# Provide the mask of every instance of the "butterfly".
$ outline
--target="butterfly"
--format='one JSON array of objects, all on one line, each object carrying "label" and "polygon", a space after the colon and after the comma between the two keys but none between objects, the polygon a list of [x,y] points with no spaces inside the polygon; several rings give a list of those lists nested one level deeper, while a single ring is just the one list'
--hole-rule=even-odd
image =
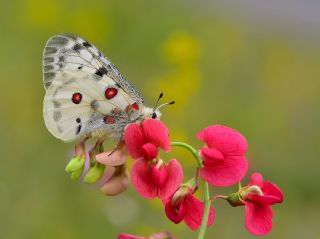
[{"label": "butterfly", "polygon": [[118,143],[123,141],[124,131],[128,124],[139,122],[149,118],[160,119],[161,114],[159,108],[167,104],[171,104],[175,102],[166,103],[156,107],[163,94],[161,94],[155,107],[146,107],[142,98],[138,92],[122,75],[113,63],[100,51],[92,44],[83,38],[73,33],[65,33],[51,37],[47,42],[43,54],[43,79],[46,92],[43,105],[43,113],[46,126],[53,136],[63,141],[69,142],[91,137],[96,138],[101,142],[107,139],[111,139]]}]

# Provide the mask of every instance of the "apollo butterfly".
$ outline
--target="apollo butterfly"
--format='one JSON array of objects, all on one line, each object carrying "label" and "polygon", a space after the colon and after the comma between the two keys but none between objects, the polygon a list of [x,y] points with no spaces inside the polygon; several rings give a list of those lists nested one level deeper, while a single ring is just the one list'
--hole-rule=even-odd
[{"label": "apollo butterfly", "polygon": [[[125,128],[128,124],[135,122],[140,122],[149,118],[159,119],[161,115],[157,107],[151,108],[145,106],[140,95],[130,83],[126,80],[115,66],[95,46],[84,39],[72,33],[65,33],[51,37],[47,42],[43,54],[43,76],[46,92],[43,111],[45,123],[48,129],[55,137],[64,141],[74,141],[80,139],[86,139],[92,137],[96,137],[101,142],[108,138],[118,142],[122,141]],[[170,102],[160,106],[172,103]]]}]

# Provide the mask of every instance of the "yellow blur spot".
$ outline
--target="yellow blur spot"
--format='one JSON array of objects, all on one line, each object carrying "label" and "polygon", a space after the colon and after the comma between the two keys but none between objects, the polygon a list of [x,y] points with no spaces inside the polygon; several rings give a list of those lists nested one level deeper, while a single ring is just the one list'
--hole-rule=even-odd
[{"label": "yellow blur spot", "polygon": [[166,41],[163,47],[163,54],[165,58],[169,63],[176,64],[187,64],[194,63],[198,59],[200,51],[199,43],[189,34],[185,32],[179,31],[171,34]]},{"label": "yellow blur spot", "polygon": [[59,17],[61,13],[61,6],[58,1],[47,1],[33,0],[29,0],[31,1],[26,1],[26,9],[25,7],[26,14],[26,18],[25,20],[30,24],[35,27],[39,27],[41,28],[50,25],[54,25]]}]

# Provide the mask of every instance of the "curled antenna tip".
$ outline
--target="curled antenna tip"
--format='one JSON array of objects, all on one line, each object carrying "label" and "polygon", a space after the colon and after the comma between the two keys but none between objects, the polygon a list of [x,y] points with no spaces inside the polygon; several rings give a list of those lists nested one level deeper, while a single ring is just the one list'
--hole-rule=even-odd
[{"label": "curled antenna tip", "polygon": [[163,97],[163,93],[161,92],[159,96],[159,99]]},{"label": "curled antenna tip", "polygon": [[175,104],[175,101],[172,101],[168,103],[171,105]]}]

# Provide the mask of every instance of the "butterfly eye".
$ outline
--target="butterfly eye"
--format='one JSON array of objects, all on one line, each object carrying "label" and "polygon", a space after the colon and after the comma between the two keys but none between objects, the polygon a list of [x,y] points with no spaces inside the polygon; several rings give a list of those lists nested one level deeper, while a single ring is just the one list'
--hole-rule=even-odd
[{"label": "butterfly eye", "polygon": [[152,114],[152,119],[156,119],[157,117],[157,115],[154,111]]}]

